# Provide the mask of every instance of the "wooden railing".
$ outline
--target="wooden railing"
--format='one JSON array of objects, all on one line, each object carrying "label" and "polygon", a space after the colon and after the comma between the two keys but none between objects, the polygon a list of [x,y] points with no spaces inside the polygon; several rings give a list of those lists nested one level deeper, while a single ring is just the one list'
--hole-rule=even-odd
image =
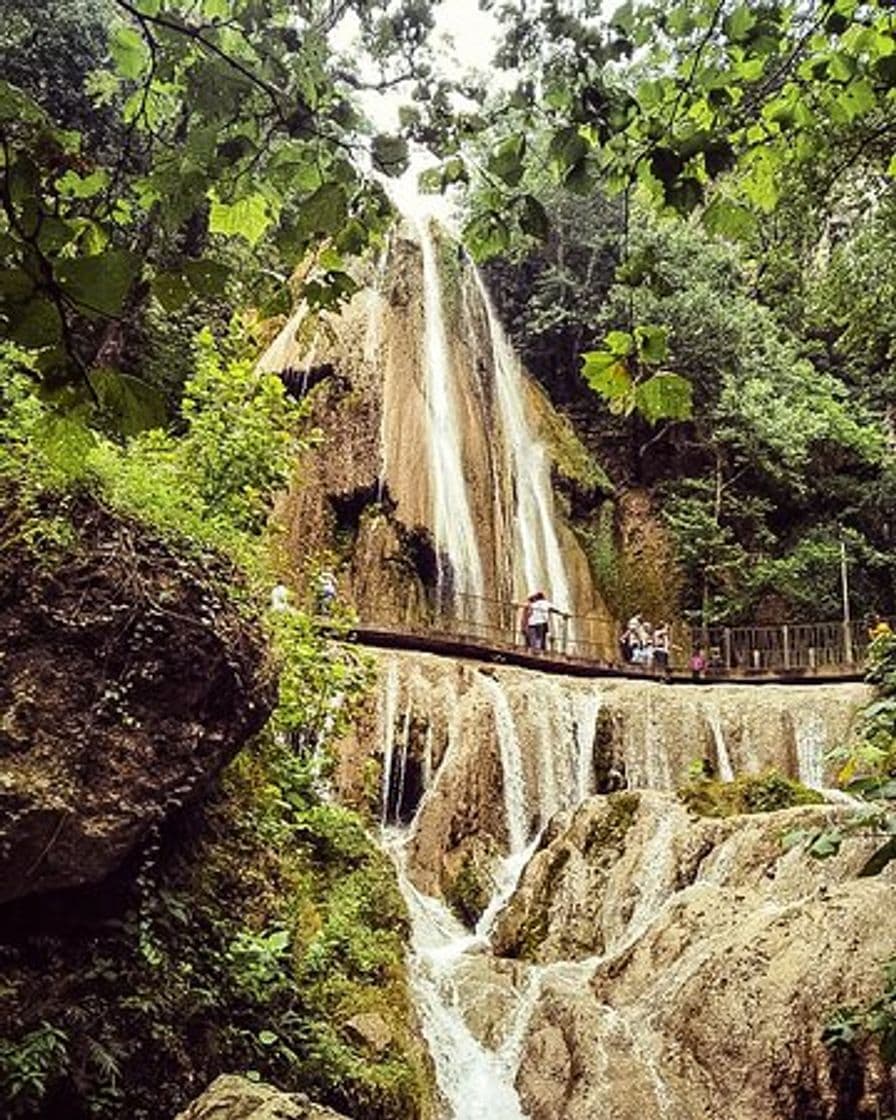
[{"label": "wooden railing", "polygon": [[[868,645],[867,628],[861,623],[830,622],[774,626],[722,627],[689,627],[679,624],[671,626],[670,663],[673,669],[689,671],[692,654],[702,649],[708,674],[781,675],[851,674],[860,671]],[[525,652],[528,648],[522,624],[524,604],[478,596],[456,595],[445,605],[433,604],[388,612],[359,611],[364,628],[436,639],[447,639],[496,651],[509,650]],[[620,630],[618,622],[602,614],[579,615],[551,613],[545,653],[554,657],[600,665],[634,668],[623,663],[616,643]]]}]

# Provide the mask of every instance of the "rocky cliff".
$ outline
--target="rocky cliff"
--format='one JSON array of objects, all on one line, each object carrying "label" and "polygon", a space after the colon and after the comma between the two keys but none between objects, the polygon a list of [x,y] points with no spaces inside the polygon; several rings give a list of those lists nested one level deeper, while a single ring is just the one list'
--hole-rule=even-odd
[{"label": "rocky cliff", "polygon": [[[6,544],[0,557],[0,902],[49,889],[96,882],[116,868],[149,828],[195,797],[266,718],[273,700],[261,636],[222,591],[228,573],[215,561],[190,560],[151,532],[85,498],[66,511],[74,535],[57,563],[42,562],[24,542]],[[7,500],[0,512],[14,526],[16,506]]]},{"label": "rocky cliff", "polygon": [[378,698],[341,754],[339,785],[342,796],[356,804],[369,803],[371,764],[380,769],[380,796],[371,808],[389,821],[413,821],[408,852],[408,873],[422,891],[456,897],[456,880],[461,871],[475,894],[487,896],[494,855],[522,848],[557,811],[574,806],[589,794],[623,788],[671,790],[684,782],[695,764],[727,779],[737,774],[761,774],[772,768],[817,789],[833,782],[827,751],[846,740],[854,714],[871,694],[865,685],[760,686],[665,684],[655,681],[574,678],[423,654],[390,652],[379,655]]},{"label": "rocky cliff", "polygon": [[[659,1116],[680,1120],[725,1116],[737,1120],[875,1116],[894,1101],[892,1077],[870,1045],[851,1053],[832,1051],[822,1041],[823,1029],[839,1007],[865,1002],[880,993],[883,964],[896,953],[896,932],[888,917],[896,903],[896,875],[856,879],[879,839],[854,837],[834,859],[815,861],[798,846],[785,850],[781,836],[794,829],[837,819],[844,809],[797,809],[720,821],[694,820],[665,795],[641,793],[593,799],[553,826],[551,838],[533,859],[497,929],[496,950],[545,962],[535,973],[536,992],[522,1042],[518,1087],[531,1120]],[[571,960],[581,963],[573,970],[559,962]]]}]

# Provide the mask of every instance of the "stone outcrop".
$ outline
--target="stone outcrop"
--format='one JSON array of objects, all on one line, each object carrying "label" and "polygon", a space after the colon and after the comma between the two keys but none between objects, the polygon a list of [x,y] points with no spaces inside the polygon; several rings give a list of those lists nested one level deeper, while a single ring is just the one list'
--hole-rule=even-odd
[{"label": "stone outcrop", "polygon": [[265,1084],[234,1075],[222,1075],[217,1078],[200,1097],[178,1116],[175,1120],[345,1120],[344,1116],[328,1108],[316,1104],[301,1094],[284,1093]]},{"label": "stone outcrop", "polygon": [[46,890],[97,882],[117,867],[150,827],[199,793],[266,718],[272,699],[261,636],[219,589],[226,572],[214,570],[218,561],[188,559],[149,531],[82,498],[68,513],[77,539],[56,566],[39,564],[24,545],[4,549],[0,566],[0,902]]},{"label": "stone outcrop", "polygon": [[[340,593],[357,607],[361,618],[370,625],[431,626],[442,558],[437,555],[435,497],[439,490],[431,455],[433,419],[427,397],[423,261],[420,247],[400,226],[379,274],[362,277],[363,287],[339,312],[322,315],[315,328],[303,309],[287,323],[262,358],[261,367],[272,371],[333,369],[310,396],[311,420],[326,442],[324,452],[313,448],[298,466],[299,484],[287,498],[281,511],[289,530],[288,551],[302,569],[327,551],[340,557]],[[514,485],[506,434],[501,423],[494,355],[484,305],[469,266],[460,266],[455,245],[437,234],[434,244],[441,279],[445,358],[455,399],[462,481],[471,516],[486,597],[505,606],[461,603],[456,613],[470,619],[484,608],[488,623],[514,635],[516,619],[506,605],[537,588],[520,586],[519,532],[536,533],[536,526],[514,525]],[[552,516],[566,570],[570,602],[561,604],[578,615],[579,637],[595,643],[594,652],[609,657],[615,653],[615,626],[597,590],[586,553],[559,505]],[[571,430],[566,428],[543,393],[526,376],[519,406],[531,429],[544,437],[559,426],[587,459]],[[555,463],[560,452],[545,438],[545,455]]]},{"label": "stone outcrop", "polygon": [[[379,654],[378,696],[340,756],[338,787],[343,800],[362,805],[369,789],[371,745],[389,788],[389,799],[379,799],[389,819],[410,820],[425,789],[409,842],[409,875],[425,892],[449,896],[462,868],[484,868],[486,852],[506,853],[509,846],[509,813],[515,812],[529,838],[555,814],[593,793],[622,788],[671,790],[684,782],[690,766],[699,761],[721,776],[761,773],[773,769],[817,789],[833,782],[827,752],[846,739],[856,711],[871,695],[864,684],[763,686],[664,684],[654,681],[572,678],[504,666],[455,661],[427,654],[392,652]],[[504,769],[515,762],[520,781]]]},{"label": "stone outcrop", "polygon": [[861,1005],[881,994],[884,962],[896,955],[896,872],[892,867],[876,878],[856,878],[880,838],[851,836],[834,858],[814,861],[800,845],[784,850],[784,834],[834,823],[847,811],[841,807],[809,807],[721,820],[697,820],[666,794],[628,793],[590,800],[554,822],[541,850],[533,857],[496,929],[496,951],[541,962],[520,985],[535,989],[522,1038],[517,1087],[530,1120],[583,1120],[598,1115],[620,1120],[662,1117],[666,1120],[857,1120],[893,1109],[894,1082],[871,1044],[834,1052],[823,1043],[822,1029],[839,1007]]}]

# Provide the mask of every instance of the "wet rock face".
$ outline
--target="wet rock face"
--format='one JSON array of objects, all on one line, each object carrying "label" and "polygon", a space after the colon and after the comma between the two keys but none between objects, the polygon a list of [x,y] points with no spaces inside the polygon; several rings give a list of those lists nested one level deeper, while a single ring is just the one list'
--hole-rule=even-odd
[{"label": "wet rock face", "polygon": [[[387,783],[387,819],[406,822],[413,815],[408,871],[419,889],[456,900],[458,875],[463,877],[461,895],[477,894],[477,882],[485,885],[494,856],[508,854],[511,820],[515,816],[528,841],[557,814],[596,792],[675,789],[687,780],[689,768],[702,761],[718,776],[760,775],[772,768],[817,789],[830,781],[828,751],[846,739],[855,711],[871,697],[867,686],[856,684],[794,686],[666,685],[653,681],[581,679],[410,652],[380,653],[378,695],[367,717],[340,755],[339,793],[348,803],[362,804],[367,761],[380,764],[380,783]],[[454,907],[469,920],[478,907]]]},{"label": "wet rock face", "polygon": [[268,717],[273,693],[265,674],[262,637],[213,588],[207,573],[144,529],[84,500],[72,513],[78,541],[58,568],[41,568],[24,546],[4,550],[0,563],[0,902],[50,889],[97,882],[117,867],[150,826],[196,795]]},{"label": "wet rock face", "polygon": [[346,1120],[341,1114],[312,1102],[301,1094],[287,1094],[261,1083],[253,1082],[237,1075],[222,1075],[215,1080],[203,1094],[178,1116],[175,1120]]},{"label": "wet rock face", "polygon": [[[831,1051],[822,1041],[823,1028],[838,1007],[863,1005],[881,993],[884,963],[896,954],[896,869],[870,880],[856,877],[880,839],[853,837],[832,860],[812,860],[799,847],[785,851],[780,838],[787,832],[839,819],[843,808],[809,807],[721,820],[696,820],[668,795],[649,792],[592,798],[562,820],[548,843],[534,856],[497,928],[496,948],[513,956],[539,960],[538,991],[523,1040],[517,1087],[530,1120],[584,1120],[598,1115],[628,1120],[662,1116],[668,1120],[859,1120],[892,1111],[894,1086],[872,1043],[851,1053]],[[623,815],[619,796],[631,798]],[[528,942],[520,932],[539,935]]]}]

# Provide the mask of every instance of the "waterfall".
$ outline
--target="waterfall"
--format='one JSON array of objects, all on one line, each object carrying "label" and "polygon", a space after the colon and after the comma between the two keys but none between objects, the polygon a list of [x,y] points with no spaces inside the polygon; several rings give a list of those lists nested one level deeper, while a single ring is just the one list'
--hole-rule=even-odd
[{"label": "waterfall", "polygon": [[383,687],[380,693],[378,726],[383,758],[382,769],[381,821],[385,825],[388,821],[394,747],[395,727],[398,700],[399,680],[398,664],[394,661],[390,661]]},{"label": "waterfall", "polygon": [[512,1080],[515,1070],[497,1053],[485,1049],[475,1037],[464,1019],[458,987],[458,966],[464,954],[478,942],[477,936],[468,933],[440,902],[423,894],[414,887],[406,874],[401,833],[386,837],[385,844],[396,865],[400,887],[411,917],[412,941],[409,965],[412,986],[423,1029],[436,1070],[438,1085],[449,1106],[451,1120],[480,1120],[485,1115],[491,1120],[525,1120]]},{"label": "waterfall", "polygon": [[452,371],[452,358],[448,343],[442,287],[432,232],[427,222],[419,221],[417,227],[422,251],[424,292],[424,362],[427,435],[434,506],[434,533],[440,560],[439,564],[440,600],[445,594],[445,576],[441,556],[446,556],[450,566],[449,599],[467,597],[465,614],[478,618],[481,613],[484,582],[482,566],[466,483],[457,403]]},{"label": "waterfall", "polygon": [[521,597],[540,588],[564,610],[572,610],[570,585],[556,529],[550,463],[544,447],[536,440],[526,417],[524,377],[519,360],[500,322],[481,274],[474,268],[474,276],[487,318],[497,399],[506,456],[513,480],[514,504],[514,575],[516,596]]},{"label": "waterfall", "polygon": [[800,714],[794,720],[794,729],[798,767],[798,779],[805,785],[811,788],[820,790],[825,786],[824,777],[825,727],[823,719],[816,713]]},{"label": "waterfall", "polygon": [[529,829],[525,781],[522,765],[522,757],[511,710],[506,695],[498,682],[484,674],[482,683],[491,696],[502,768],[504,806],[507,825],[510,854],[518,853],[525,848]]},{"label": "waterfall", "polygon": [[[366,364],[374,369],[379,365],[383,330],[384,300],[382,288],[388,266],[390,245],[388,240],[378,260],[374,282],[369,289],[369,304],[367,310],[367,324],[364,336],[363,356]],[[377,501],[382,502],[388,470],[388,446],[387,413],[384,399],[381,403],[379,433],[379,459],[377,483]]]},{"label": "waterfall", "polygon": [[722,727],[720,713],[714,705],[709,705],[705,708],[707,721],[711,730],[716,750],[716,754],[718,778],[725,783],[734,781],[735,776],[733,767]]}]

